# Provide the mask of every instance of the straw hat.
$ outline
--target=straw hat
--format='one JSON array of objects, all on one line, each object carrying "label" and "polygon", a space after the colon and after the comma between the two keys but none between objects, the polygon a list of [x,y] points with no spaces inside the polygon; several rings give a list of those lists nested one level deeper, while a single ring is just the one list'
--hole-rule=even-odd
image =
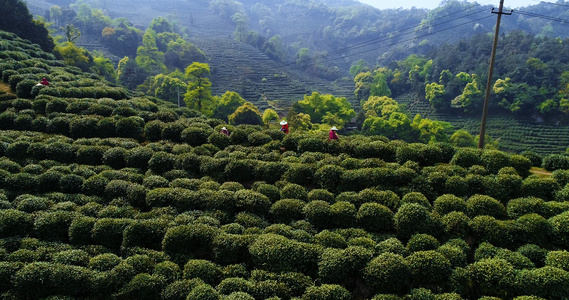
[{"label": "straw hat", "polygon": [[280,125],[285,125],[288,123],[284,120],[283,119],[280,123]]},{"label": "straw hat", "polygon": [[226,127],[222,127],[221,130],[227,130],[227,128]]},{"label": "straw hat", "polygon": [[333,126],[330,130],[335,130],[333,131],[339,130],[335,127],[337,126]]}]

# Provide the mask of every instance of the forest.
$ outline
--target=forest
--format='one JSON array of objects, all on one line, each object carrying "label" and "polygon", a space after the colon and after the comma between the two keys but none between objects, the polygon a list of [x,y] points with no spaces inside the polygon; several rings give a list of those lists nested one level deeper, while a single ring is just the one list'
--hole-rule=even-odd
[{"label": "forest", "polygon": [[[153,18],[148,28],[135,34],[141,38],[135,57],[121,58],[116,68],[111,59],[76,45],[84,29],[61,23],[61,39],[31,15],[23,1],[11,1],[19,17],[11,23],[0,23],[0,48],[0,297],[6,299],[185,299],[254,300],[513,299],[517,300],[566,299],[569,277],[569,158],[564,151],[544,154],[522,145],[522,151],[501,152],[501,141],[488,137],[484,149],[475,148],[478,137],[443,120],[410,113],[421,104],[440,116],[445,113],[466,118],[480,109],[479,87],[484,60],[479,52],[492,38],[479,34],[460,42],[439,45],[450,55],[413,54],[384,66],[369,67],[365,60],[354,63],[350,69],[353,99],[312,89],[285,107],[274,106],[260,109],[259,102],[242,97],[238,90],[215,94],[212,68],[214,59],[186,40],[167,18]],[[507,77],[495,79],[492,109],[516,119],[542,119],[543,123],[563,124],[568,90],[566,40],[515,31],[504,35],[504,44],[512,50],[498,53],[524,66],[497,65]],[[26,31],[25,39],[9,26],[39,26],[47,30]],[[424,96],[423,102],[397,102],[410,93]],[[327,133],[331,126],[338,126],[340,139],[331,141]],[[287,135],[279,129],[282,119],[291,125]],[[140,83],[127,84],[140,74]],[[230,135],[219,132],[226,126]],[[39,83],[44,77],[50,85]],[[539,132],[537,123],[530,129]]]}]

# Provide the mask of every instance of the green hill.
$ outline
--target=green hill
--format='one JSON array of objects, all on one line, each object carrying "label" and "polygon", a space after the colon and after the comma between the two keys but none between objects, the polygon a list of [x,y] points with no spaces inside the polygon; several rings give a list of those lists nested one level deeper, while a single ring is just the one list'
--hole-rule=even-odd
[{"label": "green hill", "polygon": [[[442,143],[430,144],[408,143],[379,136],[341,136],[339,141],[329,142],[325,134],[294,132],[285,135],[277,128],[246,125],[230,126],[217,119],[206,119],[198,112],[151,97],[141,96],[64,64],[32,43],[0,30],[0,87],[10,86],[10,91],[0,95],[0,292],[2,299],[446,299],[479,299],[486,296],[507,299],[565,299],[569,282],[568,228],[569,218],[569,159],[555,154],[542,159],[534,153],[509,154],[493,150],[461,149]],[[532,175],[531,166],[542,166],[553,173],[540,171],[540,176]],[[42,76],[51,81],[49,86],[35,86]],[[229,127],[230,137],[219,133],[222,126]]]}]

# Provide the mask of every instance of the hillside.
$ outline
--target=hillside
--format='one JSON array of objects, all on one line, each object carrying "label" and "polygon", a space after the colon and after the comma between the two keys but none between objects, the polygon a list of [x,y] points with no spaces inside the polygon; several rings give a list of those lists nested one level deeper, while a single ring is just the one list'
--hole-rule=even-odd
[{"label": "hillside", "polygon": [[[462,1],[449,1],[432,11],[419,9],[405,10],[379,10],[351,1],[273,1],[269,2],[205,0],[193,1],[151,1],[145,0],[133,5],[128,1],[83,1],[114,19],[124,17],[135,27],[145,30],[154,17],[162,16],[188,29],[188,40],[201,46],[214,64],[221,64],[217,58],[226,56],[230,53],[226,68],[218,68],[212,79],[216,91],[234,90],[245,94],[246,99],[262,107],[268,106],[260,100],[263,93],[270,93],[271,86],[266,90],[257,80],[285,72],[290,80],[278,79],[279,86],[288,93],[276,92],[286,102],[300,100],[307,91],[317,91],[347,97],[355,104],[352,94],[346,91],[343,78],[348,76],[348,68],[363,58],[369,66],[390,64],[397,60],[402,60],[411,54],[424,54],[444,43],[454,43],[480,33],[491,33],[495,22],[489,5],[470,4]],[[531,7],[533,15],[528,15],[523,8],[514,15],[503,19],[502,33],[518,30],[523,30],[530,33],[563,38],[567,36],[562,26],[563,11],[555,11],[553,4],[541,3]],[[263,42],[277,35],[281,37],[286,54],[281,63],[271,62],[261,48],[235,44],[236,21],[232,20],[236,13],[242,15],[245,21],[242,30]],[[121,57],[100,46],[101,28],[92,32],[85,28],[78,44],[90,50],[101,50],[116,63]],[[54,5],[66,6],[73,3],[65,1],[28,0],[28,5],[32,13],[50,18],[49,9]],[[298,53],[303,48],[309,49],[311,57],[321,70],[316,71],[295,65]],[[236,70],[246,73],[235,75]],[[78,21],[71,19],[67,23]]]},{"label": "hillside", "polygon": [[[198,112],[151,97],[141,96],[62,63],[36,45],[0,30],[0,87],[10,86],[11,96],[0,96],[0,296],[4,299],[272,299],[310,300],[399,299],[564,299],[569,285],[568,225],[569,221],[569,158],[556,154],[542,158],[530,152],[520,155],[491,150],[456,148],[444,143],[422,144],[388,139],[381,136],[343,136],[331,143],[325,134],[293,131],[285,136],[278,128],[246,125],[230,126],[217,119],[206,119]],[[530,174],[531,167],[542,166],[548,171],[539,176]],[[35,86],[41,77],[48,77],[50,86]],[[221,126],[229,127],[230,136],[219,133]]]}]

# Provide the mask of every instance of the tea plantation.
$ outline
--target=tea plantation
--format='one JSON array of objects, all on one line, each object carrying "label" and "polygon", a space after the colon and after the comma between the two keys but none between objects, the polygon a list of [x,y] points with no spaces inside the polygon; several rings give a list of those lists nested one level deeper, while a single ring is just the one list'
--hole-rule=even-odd
[{"label": "tea plantation", "polygon": [[[329,142],[326,135],[293,132],[285,136],[280,130],[248,125],[230,126],[220,120],[204,118],[199,112],[131,92],[78,69],[66,66],[34,45],[11,34],[0,31],[0,86],[11,86],[0,94],[0,291],[1,299],[258,299],[346,300],[351,299],[568,299],[569,276],[569,160],[559,154],[542,158],[530,152],[519,155],[492,150],[460,149],[447,144],[417,144],[375,136],[342,136],[339,141]],[[531,166],[544,166],[552,175],[539,177],[530,173]],[[34,85],[45,76],[52,83],[47,87]],[[223,125],[229,128],[230,136],[218,133]]]}]

